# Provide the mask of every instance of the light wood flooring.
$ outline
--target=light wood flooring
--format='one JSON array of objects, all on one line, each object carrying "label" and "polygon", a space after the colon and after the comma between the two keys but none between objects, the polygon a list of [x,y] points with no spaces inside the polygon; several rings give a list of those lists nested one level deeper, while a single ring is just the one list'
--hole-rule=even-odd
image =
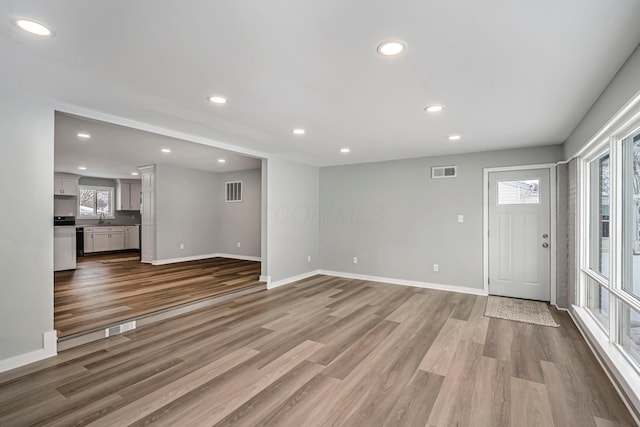
[{"label": "light wood flooring", "polygon": [[60,338],[101,328],[118,322],[161,310],[259,284],[260,262],[215,258],[156,266],[141,263],[137,260],[112,262],[122,259],[136,257],[137,253],[123,252],[119,253],[98,254],[79,258],[76,270],[56,272],[54,276],[54,326]]},{"label": "light wood flooring", "polygon": [[634,425],[632,418],[566,313],[551,310],[561,327],[551,328],[484,317],[486,297],[320,276],[315,276],[295,284],[259,292],[213,307],[64,352],[59,356],[0,375],[0,426],[84,425],[105,426],[401,426],[566,426],[593,427]]}]

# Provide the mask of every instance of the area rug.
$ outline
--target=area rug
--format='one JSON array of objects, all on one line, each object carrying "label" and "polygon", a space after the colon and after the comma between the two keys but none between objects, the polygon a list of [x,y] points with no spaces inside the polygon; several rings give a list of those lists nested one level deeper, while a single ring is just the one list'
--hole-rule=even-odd
[{"label": "area rug", "polygon": [[99,262],[104,264],[120,262],[134,261],[138,261],[139,259],[138,255],[133,257],[129,257],[121,258],[111,259],[100,261]]},{"label": "area rug", "polygon": [[559,327],[551,315],[546,303],[541,302],[501,297],[489,296],[486,307],[485,316],[515,321],[544,326],[555,327]]}]

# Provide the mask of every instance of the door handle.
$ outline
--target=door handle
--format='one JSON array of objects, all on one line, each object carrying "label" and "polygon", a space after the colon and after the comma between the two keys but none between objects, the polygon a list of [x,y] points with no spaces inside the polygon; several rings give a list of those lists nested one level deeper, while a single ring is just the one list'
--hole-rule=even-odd
[{"label": "door handle", "polygon": [[543,249],[544,248],[548,248],[549,244],[545,242],[545,243],[542,244]]}]

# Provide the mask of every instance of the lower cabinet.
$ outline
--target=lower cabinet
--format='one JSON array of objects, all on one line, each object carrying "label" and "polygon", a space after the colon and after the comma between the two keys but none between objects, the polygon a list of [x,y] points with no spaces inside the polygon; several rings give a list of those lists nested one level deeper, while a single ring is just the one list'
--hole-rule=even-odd
[{"label": "lower cabinet", "polygon": [[84,253],[123,250],[126,248],[125,243],[125,227],[122,226],[118,227],[86,227],[84,233]]},{"label": "lower cabinet", "polygon": [[127,226],[126,229],[125,243],[126,249],[140,249],[139,226]]}]

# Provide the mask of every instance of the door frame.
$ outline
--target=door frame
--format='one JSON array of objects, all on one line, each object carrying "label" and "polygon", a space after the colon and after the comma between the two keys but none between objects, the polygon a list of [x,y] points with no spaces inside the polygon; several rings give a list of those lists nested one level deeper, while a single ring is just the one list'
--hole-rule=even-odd
[{"label": "door frame", "polygon": [[557,231],[556,227],[557,205],[556,195],[557,191],[556,172],[556,163],[547,163],[544,164],[483,168],[483,282],[485,294],[489,295],[489,173],[498,172],[505,172],[535,169],[549,169],[549,175],[550,201],[549,209],[550,215],[550,243],[551,247],[550,256],[550,303],[556,306],[556,294],[557,290],[556,275],[556,253]]}]

